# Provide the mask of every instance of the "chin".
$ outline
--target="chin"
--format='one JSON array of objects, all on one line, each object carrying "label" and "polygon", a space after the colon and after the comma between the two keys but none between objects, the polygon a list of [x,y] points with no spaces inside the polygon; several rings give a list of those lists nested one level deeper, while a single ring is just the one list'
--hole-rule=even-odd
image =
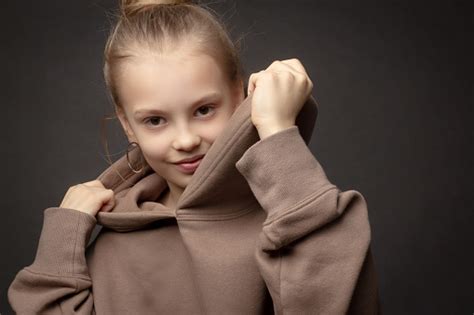
[{"label": "chin", "polygon": [[191,179],[194,174],[195,173],[189,174],[181,173],[180,172],[179,177],[176,178],[176,184],[184,188],[185,187],[187,186]]}]

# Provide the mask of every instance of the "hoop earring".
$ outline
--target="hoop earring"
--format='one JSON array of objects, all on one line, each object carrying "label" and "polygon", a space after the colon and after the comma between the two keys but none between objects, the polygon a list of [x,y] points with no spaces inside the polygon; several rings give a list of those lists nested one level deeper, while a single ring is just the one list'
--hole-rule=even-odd
[{"label": "hoop earring", "polygon": [[143,169],[143,163],[142,166],[139,170],[135,170],[132,166],[130,162],[129,156],[130,146],[130,145],[134,145],[139,147],[139,144],[136,142],[129,142],[129,143],[126,150],[126,156],[128,165],[131,170],[135,173],[140,173]]}]

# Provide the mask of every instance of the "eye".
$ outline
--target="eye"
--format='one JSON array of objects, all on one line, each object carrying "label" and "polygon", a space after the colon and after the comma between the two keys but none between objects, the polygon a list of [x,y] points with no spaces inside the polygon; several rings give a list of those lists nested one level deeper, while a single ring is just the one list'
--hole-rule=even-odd
[{"label": "eye", "polygon": [[[150,117],[149,117],[143,120],[144,123],[147,124],[150,122],[155,122],[160,119],[162,119],[162,117],[158,116],[152,116]],[[152,123],[153,127],[154,126],[160,125],[158,124]]]},{"label": "eye", "polygon": [[[151,116],[144,119],[143,118],[143,123],[147,125],[156,126],[162,125],[158,122],[160,122],[160,120],[164,120],[163,117],[159,116]],[[199,112],[203,115],[201,116],[208,116],[215,110],[213,106],[207,105],[203,105],[197,109],[197,112]]]},{"label": "eye", "polygon": [[214,109],[214,107],[209,105],[204,105],[200,107],[199,107],[197,111],[203,113],[202,109],[204,109],[204,114],[202,115],[208,115],[208,113],[213,111]]}]

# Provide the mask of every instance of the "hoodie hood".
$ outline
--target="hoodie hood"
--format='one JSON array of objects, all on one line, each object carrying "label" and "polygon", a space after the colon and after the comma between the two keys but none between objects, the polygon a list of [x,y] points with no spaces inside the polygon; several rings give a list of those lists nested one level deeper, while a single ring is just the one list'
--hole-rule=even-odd
[{"label": "hoodie hood", "polygon": [[[201,161],[179,199],[175,209],[170,208],[157,201],[160,195],[167,186],[166,180],[154,171],[146,162],[139,149],[135,148],[128,153],[132,164],[141,158],[144,165],[143,171],[135,174],[128,166],[126,155],[124,155],[108,167],[97,177],[107,189],[113,189],[115,196],[115,207],[108,212],[99,211],[96,216],[97,223],[112,230],[123,232],[141,229],[157,221],[172,218],[179,220],[191,219],[196,220],[211,220],[219,218],[228,218],[239,215],[253,203],[257,202],[247,182],[234,165],[248,148],[260,140],[257,130],[251,121],[251,102],[252,94],[244,99],[234,112],[229,120],[226,128],[215,140]],[[311,95],[304,104],[297,117],[295,122],[304,141],[308,144],[311,138],[318,112],[317,104]]]}]

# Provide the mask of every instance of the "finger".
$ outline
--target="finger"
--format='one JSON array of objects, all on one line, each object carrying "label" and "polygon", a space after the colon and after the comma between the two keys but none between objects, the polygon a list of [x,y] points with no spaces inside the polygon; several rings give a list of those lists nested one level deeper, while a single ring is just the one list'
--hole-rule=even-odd
[{"label": "finger", "polygon": [[313,83],[300,61],[295,58],[291,58],[293,59],[289,59],[281,61],[276,61],[270,66],[273,68],[266,69],[276,72],[290,71],[295,77],[307,82],[308,91],[311,91],[313,87]]},{"label": "finger", "polygon": [[102,183],[101,181],[96,179],[97,180],[94,180],[82,183],[82,184],[87,186],[90,187],[96,187],[105,188]]},{"label": "finger", "polygon": [[110,212],[114,207],[115,206],[115,202],[108,202],[104,204],[99,210],[100,211],[106,212]]},{"label": "finger", "polygon": [[248,89],[248,93],[246,94],[250,95],[255,90],[256,84],[257,81],[259,76],[263,70],[256,73],[254,73],[250,76],[249,80]]},{"label": "finger", "polygon": [[295,58],[291,58],[293,59],[288,59],[283,61],[283,63],[287,64],[293,67],[295,70],[304,75],[305,81],[306,79],[309,84],[308,85],[308,90],[311,91],[313,87],[313,83],[308,74],[302,63],[301,63],[299,59]]},{"label": "finger", "polygon": [[101,207],[99,211],[110,211],[115,205],[115,200],[113,191],[111,189],[107,189],[102,192],[104,195],[104,199],[105,201]]},{"label": "finger", "polygon": [[296,76],[300,76],[302,75],[307,76],[306,72],[304,68],[299,61],[295,58],[291,59],[289,59],[281,61],[280,60],[276,60],[266,69],[279,72],[277,71],[288,71],[292,73]]},{"label": "finger", "polygon": [[261,74],[266,70],[262,70],[256,73],[252,73],[249,78],[248,86],[248,90],[247,95],[250,95],[254,91],[256,87],[256,83]]},{"label": "finger", "polygon": [[290,58],[292,59],[287,59],[282,61],[282,63],[283,63],[290,66],[296,71],[306,75],[307,77],[307,72],[302,64],[299,59],[295,58]]}]

